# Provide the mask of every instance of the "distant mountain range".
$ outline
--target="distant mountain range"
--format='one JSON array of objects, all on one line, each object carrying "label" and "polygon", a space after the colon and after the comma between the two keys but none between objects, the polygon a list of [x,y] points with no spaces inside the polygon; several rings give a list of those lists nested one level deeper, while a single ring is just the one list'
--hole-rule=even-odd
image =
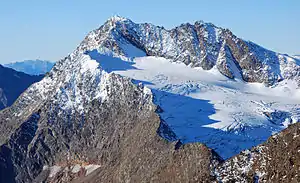
[{"label": "distant mountain range", "polygon": [[26,73],[16,71],[10,68],[2,67],[4,66],[0,65],[0,110],[13,104],[13,103],[19,96],[22,93],[32,84],[39,81],[43,78],[43,75],[31,76],[33,75],[24,74]]},{"label": "distant mountain range", "polygon": [[50,61],[42,60],[24,60],[26,61],[17,62],[6,64],[3,65],[6,67],[11,68],[17,71],[23,72],[30,75],[37,75],[44,74],[50,71],[55,63]]},{"label": "distant mountain range", "polygon": [[294,58],[300,59],[300,55],[294,55]]}]

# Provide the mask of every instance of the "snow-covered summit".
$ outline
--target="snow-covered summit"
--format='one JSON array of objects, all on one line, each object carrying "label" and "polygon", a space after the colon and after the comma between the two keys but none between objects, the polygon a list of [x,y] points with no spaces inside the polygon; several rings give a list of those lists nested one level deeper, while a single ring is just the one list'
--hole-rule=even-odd
[{"label": "snow-covered summit", "polygon": [[109,22],[122,22],[130,19],[123,17],[119,15],[115,15],[111,17],[106,21]]},{"label": "snow-covered summit", "polygon": [[[202,69],[209,70],[216,66],[221,73],[230,78],[234,75],[232,71],[237,69],[242,75],[242,79],[248,82],[256,82],[263,83],[267,85],[275,85],[279,82],[285,79],[291,79],[298,80],[300,71],[300,67],[294,58],[281,54],[273,52],[251,42],[245,41],[237,37],[230,31],[202,21],[198,21],[194,24],[185,23],[173,29],[169,30],[162,27],[147,23],[138,24],[128,19],[120,17],[113,17],[99,28],[89,33],[88,35],[78,48],[77,52],[83,52],[87,50],[91,50],[101,48],[113,52],[115,56],[136,57],[125,49],[129,47],[138,49],[150,56],[160,56],[171,60],[174,62],[182,62],[193,67],[201,67]],[[221,63],[216,61],[223,59],[218,57],[225,55],[220,53],[225,43],[227,50],[227,56],[231,55],[232,64]]]}]

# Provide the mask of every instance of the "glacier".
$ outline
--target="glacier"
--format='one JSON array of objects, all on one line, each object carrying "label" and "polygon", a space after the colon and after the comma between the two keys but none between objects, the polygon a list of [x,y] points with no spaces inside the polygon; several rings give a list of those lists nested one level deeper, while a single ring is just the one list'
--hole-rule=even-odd
[{"label": "glacier", "polygon": [[215,150],[224,160],[265,141],[272,135],[279,132],[284,129],[290,124],[299,122],[300,116],[300,101],[299,88],[296,87],[295,81],[290,80],[273,87],[267,87],[263,84],[259,83],[247,83],[237,76],[234,80],[224,76],[215,68],[208,70],[204,70],[201,68],[193,68],[188,66],[183,63],[177,63],[161,57],[147,56],[140,57],[141,52],[136,48],[136,52],[132,52],[133,45],[130,46],[132,59],[121,59],[110,54],[106,54],[96,49],[85,53],[98,62],[100,68],[109,73],[115,73],[132,79],[133,83],[137,84],[141,84],[151,89],[154,96],[154,103],[160,107],[159,115],[175,133],[178,139],[185,143],[200,142]]}]

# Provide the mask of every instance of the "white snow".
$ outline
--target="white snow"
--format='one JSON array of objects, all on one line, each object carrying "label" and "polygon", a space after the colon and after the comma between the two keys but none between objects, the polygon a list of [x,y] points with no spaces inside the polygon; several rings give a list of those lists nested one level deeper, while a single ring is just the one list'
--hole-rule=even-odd
[{"label": "white snow", "polygon": [[[77,164],[73,166],[72,165],[71,172],[71,173],[75,174],[79,172],[82,169],[80,168],[84,168],[86,172],[85,175],[86,176],[88,175],[100,167],[102,166],[95,164],[83,165]],[[49,171],[49,176],[50,178],[55,177],[57,173],[61,172],[62,169],[64,169],[60,166],[55,165],[53,166],[45,166],[44,165],[43,170],[49,170],[50,172]],[[69,168],[67,167],[65,167],[65,170]]]},{"label": "white snow", "polygon": [[71,172],[74,173],[78,173],[80,171],[81,167],[79,164],[77,164],[73,166]]},{"label": "white snow", "polygon": [[300,55],[295,55],[292,57],[300,60]]},{"label": "white snow", "polygon": [[99,165],[92,164],[90,165],[85,166],[86,172],[86,177],[88,175],[100,167],[102,166]]},{"label": "white snow", "polygon": [[98,68],[99,63],[97,63],[97,61],[89,59],[90,58],[85,58],[87,59],[83,62],[81,70],[80,69],[81,74],[82,74],[89,70],[92,71],[93,71]]},{"label": "white snow", "polygon": [[71,171],[73,173],[78,173],[82,167],[83,168],[87,171],[86,172],[85,176],[89,175],[91,173],[100,167],[101,167],[100,165],[92,164],[82,166],[78,164],[74,165]]},{"label": "white snow", "polygon": [[50,178],[55,176],[58,172],[60,172],[62,168],[59,166],[53,166],[49,167],[50,172],[49,175]]},{"label": "white snow", "polygon": [[[103,59],[104,70],[108,70],[115,73],[132,78],[138,83],[142,83],[146,86],[150,88],[155,96],[155,103],[159,105],[164,110],[160,115],[167,123],[181,140],[187,143],[196,141],[204,143],[218,152],[223,158],[227,158],[238,153],[243,150],[263,142],[271,135],[278,132],[287,127],[291,120],[298,123],[300,102],[299,89],[290,81],[273,88],[266,87],[262,84],[254,83],[246,83],[240,80],[230,80],[213,69],[209,71],[205,71],[199,68],[192,68],[187,66],[182,63],[172,63],[167,59],[155,57],[141,57],[133,59],[133,62],[123,61],[124,68],[112,69],[116,66],[109,67]],[[274,124],[266,114],[271,113],[277,111],[290,114],[289,118],[279,119],[279,124]],[[102,64],[100,60],[100,68]]]},{"label": "white snow", "polygon": [[124,44],[120,44],[121,49],[123,50],[128,57],[141,57],[146,56],[146,53],[143,51],[137,48],[133,45],[129,43],[122,43]]},{"label": "white snow", "polygon": [[126,21],[127,19],[118,15],[116,15],[112,16],[109,20],[110,21],[116,22],[121,21]]}]

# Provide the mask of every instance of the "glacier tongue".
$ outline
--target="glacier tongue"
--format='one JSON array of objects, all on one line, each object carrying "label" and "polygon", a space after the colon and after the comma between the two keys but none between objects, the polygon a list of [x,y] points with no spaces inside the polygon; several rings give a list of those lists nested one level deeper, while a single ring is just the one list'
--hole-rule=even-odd
[{"label": "glacier tongue", "polygon": [[197,68],[191,68],[182,63],[171,63],[171,61],[160,57],[140,57],[129,61],[101,54],[96,49],[90,52],[91,58],[98,61],[100,67],[107,71],[122,75],[133,79],[136,84],[141,83],[152,89],[154,96],[154,101],[163,110],[158,113],[161,117],[170,127],[181,141],[185,143],[196,142],[201,142],[212,148],[224,158],[228,158],[244,150],[261,143],[273,134],[278,132],[286,128],[288,124],[294,123],[299,121],[299,106],[300,97],[296,95],[299,90],[294,88],[288,84],[271,88],[266,87],[262,84],[248,84],[240,80],[231,80],[221,74],[215,69],[207,71]]}]

